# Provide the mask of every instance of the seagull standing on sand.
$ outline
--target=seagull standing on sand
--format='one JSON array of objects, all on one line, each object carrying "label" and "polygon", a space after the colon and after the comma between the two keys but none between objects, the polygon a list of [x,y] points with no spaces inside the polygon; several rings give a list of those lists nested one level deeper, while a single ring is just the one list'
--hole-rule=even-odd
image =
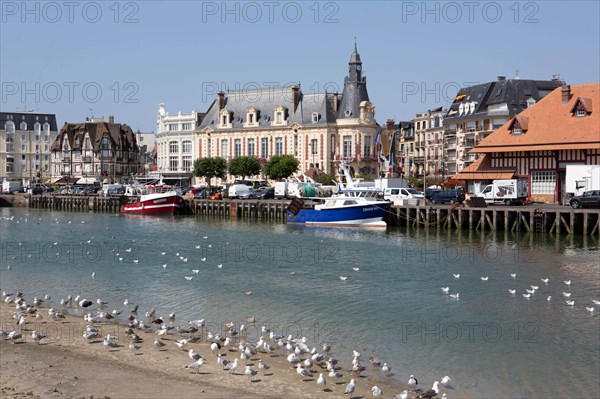
[{"label": "seagull standing on sand", "polygon": [[417,398],[427,399],[431,399],[439,393],[439,385],[438,387],[439,382],[435,381],[431,389],[428,390],[419,395]]},{"label": "seagull standing on sand", "polygon": [[386,376],[390,373],[391,369],[388,365],[387,363],[384,363],[381,370],[382,370],[382,371]]},{"label": "seagull standing on sand", "polygon": [[418,385],[418,380],[413,376],[415,375],[411,375],[409,379],[407,384],[410,389],[414,391],[417,385]]},{"label": "seagull standing on sand", "polygon": [[250,381],[252,382],[252,378],[257,375],[257,371],[255,370],[250,366],[246,366],[245,373],[246,376],[248,376]]},{"label": "seagull standing on sand", "polygon": [[371,389],[372,393],[374,397],[380,397],[384,394],[383,393],[382,389],[377,386],[373,386]]},{"label": "seagull standing on sand", "polygon": [[408,397],[408,392],[409,391],[405,390],[403,392],[394,396],[394,399],[407,399]]},{"label": "seagull standing on sand", "polygon": [[192,363],[187,365],[188,366],[184,366],[184,368],[195,369],[196,369],[196,373],[199,373],[200,369],[204,364],[204,360],[205,359],[201,358],[197,361]]},{"label": "seagull standing on sand", "polygon": [[356,388],[354,379],[351,379],[350,383],[346,386],[344,394],[347,395],[351,394],[350,395],[354,392]]},{"label": "seagull standing on sand", "polygon": [[237,357],[234,361],[225,367],[225,370],[228,370],[232,372],[232,374],[237,374],[233,372],[237,367],[238,365],[238,361]]},{"label": "seagull standing on sand", "polygon": [[36,331],[33,331],[31,335],[32,339],[38,344],[42,339],[46,338],[46,335],[41,334]]},{"label": "seagull standing on sand", "polygon": [[[320,373],[318,378],[317,380],[317,384],[321,386],[325,387],[326,385],[326,381],[324,377],[323,378],[323,373]],[[326,388],[323,388],[323,389],[324,390]]]}]

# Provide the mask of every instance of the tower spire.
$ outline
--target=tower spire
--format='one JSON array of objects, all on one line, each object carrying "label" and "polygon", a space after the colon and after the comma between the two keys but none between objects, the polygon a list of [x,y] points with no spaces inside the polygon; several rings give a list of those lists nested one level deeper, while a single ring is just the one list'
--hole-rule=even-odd
[{"label": "tower spire", "polygon": [[357,53],[357,43],[356,36],[354,36],[354,52]]}]

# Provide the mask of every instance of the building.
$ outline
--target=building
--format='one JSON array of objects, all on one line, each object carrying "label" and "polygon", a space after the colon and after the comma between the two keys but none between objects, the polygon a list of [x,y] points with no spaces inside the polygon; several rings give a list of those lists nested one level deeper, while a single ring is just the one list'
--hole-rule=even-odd
[{"label": "building", "polygon": [[505,122],[525,109],[531,106],[558,87],[565,83],[556,78],[549,81],[518,79],[520,78],[508,79],[500,75],[496,81],[472,86],[460,89],[455,98],[445,118],[444,147],[444,156],[448,175],[452,175],[457,173],[477,159],[477,154],[468,152],[494,130],[502,126]]},{"label": "building", "polygon": [[399,148],[398,156],[400,173],[404,177],[415,173],[414,154],[414,121],[400,121],[398,125],[400,132],[398,150]]},{"label": "building", "polygon": [[156,161],[157,171],[164,177],[170,180],[176,179],[181,180],[185,183],[190,183],[193,177],[193,161],[199,157],[195,131],[202,120],[205,114],[194,111],[187,113],[178,112],[177,114],[171,115],[165,111],[165,104],[161,103],[157,112]]},{"label": "building", "polygon": [[414,166],[414,174],[418,176],[424,174],[425,170],[426,152],[427,146],[426,139],[429,120],[428,113],[418,113],[413,120],[414,132],[414,150],[413,154]]},{"label": "building", "polygon": [[446,174],[444,160],[444,142],[443,137],[445,128],[444,123],[444,118],[447,112],[448,111],[441,107],[428,111],[429,124],[426,133],[425,173],[425,175],[429,177],[444,177]]},{"label": "building", "polygon": [[108,123],[102,119],[89,120],[83,123],[65,123],[62,127],[51,147],[51,173],[54,181],[65,177],[69,183],[83,178],[86,184],[100,179],[104,180],[124,182],[129,180],[135,175],[143,173],[143,167],[140,163],[139,152],[135,134],[129,126],[125,124],[114,123],[114,117],[110,115]]},{"label": "building", "polygon": [[16,112],[0,112],[0,180],[19,180],[26,185],[35,180],[43,180],[50,177],[50,145],[56,138],[57,132],[56,116],[52,114],[29,112],[20,113]]},{"label": "building", "polygon": [[350,57],[348,74],[344,80],[344,93],[304,93],[299,85],[284,87],[241,91],[219,92],[197,130],[199,157],[219,156],[227,160],[241,156],[255,156],[264,162],[274,155],[293,154],[300,163],[300,173],[316,168],[331,175],[338,172],[335,161],[346,160],[355,171],[376,166],[373,149],[377,126],[374,118],[375,108],[369,100],[365,78],[362,74],[362,62],[356,47]]},{"label": "building", "polygon": [[562,202],[564,191],[566,166],[572,164],[600,165],[600,83],[571,86],[565,85],[555,90],[531,107],[511,118],[469,152],[484,155],[453,178],[465,181],[469,192],[479,192],[482,187],[495,179],[526,177],[529,182],[529,193],[534,199],[549,202]]},{"label": "building", "polygon": [[135,134],[136,140],[138,147],[140,157],[140,161],[144,169],[143,170],[146,175],[155,166],[155,159],[152,153],[155,147],[156,143],[156,136],[154,132],[142,132],[138,130]]}]

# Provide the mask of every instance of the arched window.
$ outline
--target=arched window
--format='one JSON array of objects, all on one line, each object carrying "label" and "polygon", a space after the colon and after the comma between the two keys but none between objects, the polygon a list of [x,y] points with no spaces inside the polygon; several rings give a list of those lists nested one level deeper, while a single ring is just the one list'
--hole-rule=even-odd
[{"label": "arched window", "polygon": [[15,125],[14,122],[10,121],[7,121],[5,124],[5,131],[8,133],[14,133],[15,129]]},{"label": "arched window", "polygon": [[24,121],[22,121],[20,125],[20,130],[27,130],[27,123]]}]

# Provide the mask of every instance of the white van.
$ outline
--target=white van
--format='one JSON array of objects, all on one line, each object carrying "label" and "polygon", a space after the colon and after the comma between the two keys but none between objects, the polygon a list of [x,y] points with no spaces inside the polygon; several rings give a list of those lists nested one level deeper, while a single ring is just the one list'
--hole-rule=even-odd
[{"label": "white van", "polygon": [[413,188],[386,188],[384,191],[384,199],[394,202],[394,203],[398,202],[402,203],[405,200],[413,200],[417,202],[425,197],[423,194],[417,190]]},{"label": "white van", "polygon": [[109,194],[109,190],[121,189],[125,190],[125,186],[120,184],[105,184],[102,186],[102,190],[98,193],[102,196],[108,196]]},{"label": "white van", "polygon": [[230,186],[228,190],[228,197],[231,198],[238,198],[245,195],[249,194],[252,188],[246,185],[242,184],[235,184],[231,186]]}]

